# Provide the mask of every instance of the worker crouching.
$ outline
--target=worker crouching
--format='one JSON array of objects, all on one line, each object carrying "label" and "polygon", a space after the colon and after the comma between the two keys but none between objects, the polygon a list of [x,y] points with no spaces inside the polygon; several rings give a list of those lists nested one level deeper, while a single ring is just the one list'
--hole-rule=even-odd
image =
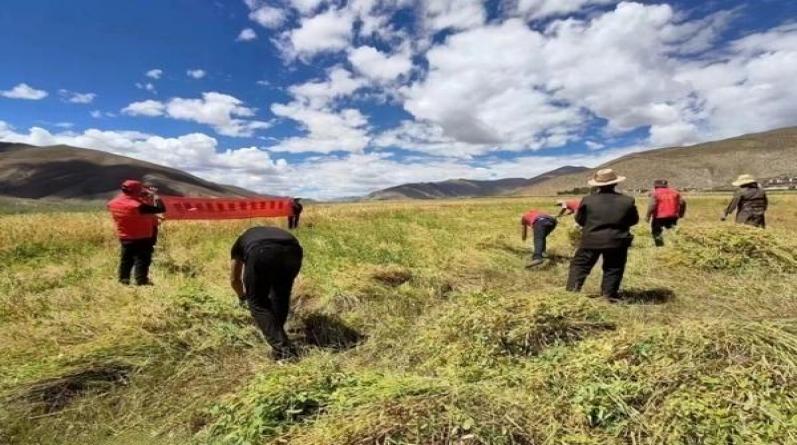
[{"label": "worker crouching", "polygon": [[[118,271],[118,281],[123,284],[130,284],[130,279],[133,272],[136,285],[152,285],[149,275],[149,270],[152,260],[156,236],[157,224],[157,215],[165,211],[163,204],[157,195],[147,193],[140,181],[132,180],[125,180],[121,187],[121,193],[107,203],[107,207],[113,218],[121,245],[120,260]],[[151,204],[146,202],[151,199]]]}]

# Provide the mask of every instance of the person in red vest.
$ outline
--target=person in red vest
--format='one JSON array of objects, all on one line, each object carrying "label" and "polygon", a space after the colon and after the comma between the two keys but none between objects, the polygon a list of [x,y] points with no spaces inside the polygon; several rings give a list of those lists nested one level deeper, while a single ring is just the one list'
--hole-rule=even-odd
[{"label": "person in red vest", "polygon": [[581,201],[580,199],[571,199],[569,200],[559,200],[556,202],[557,206],[561,208],[557,218],[561,218],[562,216],[575,214],[578,209],[580,205]]},{"label": "person in red vest", "polygon": [[685,215],[686,207],[686,202],[677,190],[668,186],[668,181],[663,179],[654,180],[654,189],[650,196],[650,200],[647,212],[646,221],[651,224],[651,230],[655,245],[658,247],[664,246],[663,235],[664,228],[671,229],[677,225],[678,220]]},{"label": "person in red vest", "polygon": [[[135,285],[152,285],[149,276],[149,269],[152,259],[156,226],[155,215],[165,212],[164,205],[157,195],[147,197],[141,182],[136,180],[127,180],[122,183],[121,193],[107,203],[107,207],[114,221],[121,246],[120,261],[118,272],[119,283],[130,284],[131,272],[135,269]],[[146,203],[147,199],[152,199],[153,205]]]},{"label": "person in red vest", "polygon": [[546,251],[546,237],[556,228],[557,224],[556,219],[544,213],[535,210],[531,210],[522,215],[521,219],[522,231],[522,240],[526,241],[528,234],[528,228],[531,227],[533,232],[534,246],[534,250],[531,262],[525,267],[529,268],[541,265],[544,261],[544,255]]}]

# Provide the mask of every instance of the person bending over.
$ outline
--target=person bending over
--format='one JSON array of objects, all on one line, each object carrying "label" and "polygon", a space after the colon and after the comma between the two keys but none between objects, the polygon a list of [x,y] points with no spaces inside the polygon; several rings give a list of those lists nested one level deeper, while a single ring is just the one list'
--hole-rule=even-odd
[{"label": "person bending over", "polygon": [[297,239],[287,231],[274,227],[251,227],[238,237],[231,250],[231,285],[237,295],[242,306],[248,306],[251,314],[273,351],[273,357],[278,360],[284,359],[294,356],[296,352],[284,329],[290,309],[290,300],[293,284],[301,268],[303,256],[303,250]]},{"label": "person bending over", "polygon": [[544,213],[534,210],[530,210],[522,216],[521,220],[522,230],[522,240],[526,241],[528,234],[528,228],[531,227],[533,232],[534,248],[532,260],[527,266],[528,268],[541,265],[544,261],[544,255],[546,251],[546,240],[548,235],[556,228],[557,224],[556,219]]}]

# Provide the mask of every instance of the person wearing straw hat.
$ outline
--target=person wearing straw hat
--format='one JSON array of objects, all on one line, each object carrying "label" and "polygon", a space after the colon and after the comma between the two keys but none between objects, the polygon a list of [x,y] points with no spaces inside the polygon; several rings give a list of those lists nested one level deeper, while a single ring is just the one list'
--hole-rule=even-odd
[{"label": "person wearing straw hat", "polygon": [[603,169],[596,172],[587,184],[597,188],[597,192],[584,197],[575,216],[576,222],[583,227],[581,241],[572,259],[566,289],[572,292],[579,292],[589,274],[599,258],[603,259],[603,275],[601,287],[601,296],[611,299],[619,299],[619,291],[626,266],[628,250],[633,239],[629,229],[640,221],[634,198],[620,193],[615,190],[617,184],[623,182],[626,178],[618,175],[611,169]]},{"label": "person wearing straw hat", "polygon": [[756,179],[752,175],[746,174],[742,174],[731,184],[739,189],[725,210],[721,219],[724,222],[730,213],[736,212],[735,223],[750,225],[761,228],[765,228],[765,215],[768,205],[768,199],[764,189],[760,187]]}]

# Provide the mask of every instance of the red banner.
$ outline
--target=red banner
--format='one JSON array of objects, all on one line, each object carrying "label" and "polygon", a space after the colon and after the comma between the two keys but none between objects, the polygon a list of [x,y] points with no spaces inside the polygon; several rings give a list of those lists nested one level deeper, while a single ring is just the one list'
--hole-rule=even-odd
[{"label": "red banner", "polygon": [[237,219],[292,216],[293,212],[292,200],[288,198],[250,198],[238,199],[216,198],[198,198],[165,196],[161,198],[166,208],[165,217],[169,220],[198,220],[221,219]]}]

